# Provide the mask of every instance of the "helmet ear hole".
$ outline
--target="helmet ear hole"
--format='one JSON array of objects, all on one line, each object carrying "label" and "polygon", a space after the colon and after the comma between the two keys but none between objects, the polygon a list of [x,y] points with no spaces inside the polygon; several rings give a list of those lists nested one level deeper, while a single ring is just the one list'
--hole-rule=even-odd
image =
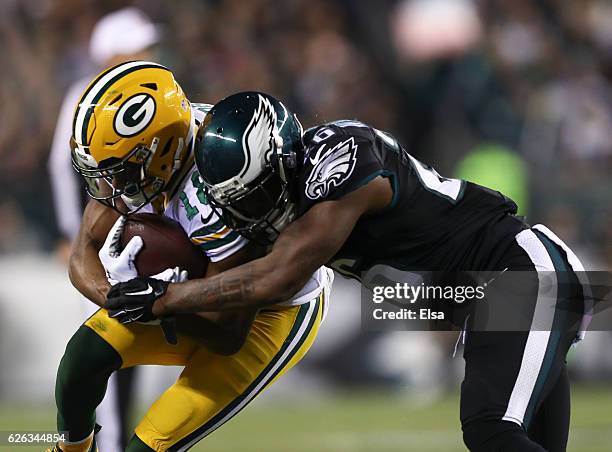
[{"label": "helmet ear hole", "polygon": [[286,167],[291,169],[295,169],[297,165],[297,158],[296,153],[295,151],[291,151],[286,155],[285,160]]},{"label": "helmet ear hole", "polygon": [[170,151],[172,143],[174,139],[174,137],[172,136],[170,136],[161,152],[160,157],[162,157],[164,156]]}]

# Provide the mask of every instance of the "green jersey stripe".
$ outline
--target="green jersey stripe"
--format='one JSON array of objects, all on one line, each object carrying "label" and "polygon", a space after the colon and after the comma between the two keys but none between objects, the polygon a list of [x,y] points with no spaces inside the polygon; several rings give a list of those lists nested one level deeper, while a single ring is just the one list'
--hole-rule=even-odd
[{"label": "green jersey stripe", "polygon": [[239,234],[232,230],[229,234],[222,238],[214,239],[207,242],[196,244],[201,250],[206,251],[210,251],[221,247],[227,245],[231,243],[240,237]]},{"label": "green jersey stripe", "polygon": [[202,237],[219,232],[226,227],[222,220],[220,219],[215,222],[209,225],[204,226],[196,230],[191,233],[191,237],[194,238]]}]

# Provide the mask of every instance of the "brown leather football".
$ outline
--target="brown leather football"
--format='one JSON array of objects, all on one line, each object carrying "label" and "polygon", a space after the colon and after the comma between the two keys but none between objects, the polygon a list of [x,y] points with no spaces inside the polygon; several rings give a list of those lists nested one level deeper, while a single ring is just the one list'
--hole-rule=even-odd
[{"label": "brown leather football", "polygon": [[144,245],[136,257],[135,263],[139,276],[151,276],[170,268],[178,266],[183,270],[187,270],[189,279],[200,278],[205,275],[209,260],[207,256],[193,244],[179,223],[167,217],[150,213],[138,213],[129,215],[123,230],[121,240],[121,248],[125,246],[131,238],[137,235],[142,237]]}]

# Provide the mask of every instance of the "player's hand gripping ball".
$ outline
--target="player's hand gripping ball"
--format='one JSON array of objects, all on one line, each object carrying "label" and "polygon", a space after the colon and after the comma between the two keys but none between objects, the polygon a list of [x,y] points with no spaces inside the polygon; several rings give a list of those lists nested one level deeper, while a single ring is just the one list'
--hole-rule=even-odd
[{"label": "player's hand gripping ball", "polygon": [[134,236],[123,246],[121,246],[121,237],[126,220],[126,216],[120,216],[116,221],[110,230],[104,243],[98,253],[99,258],[105,270],[109,283],[114,286],[117,283],[126,281],[138,277],[138,272],[135,265],[135,260],[136,256],[143,246],[143,239],[139,236]]},{"label": "player's hand gripping ball", "polygon": [[[140,322],[154,322],[156,319],[152,312],[153,303],[166,292],[169,283],[186,281],[188,275],[193,278],[199,278],[205,275],[209,260],[192,242],[178,223],[166,217],[153,214],[142,213],[120,218],[113,227],[105,245],[108,253],[114,253],[114,270],[111,276],[121,273],[121,277],[135,275],[114,285],[108,293],[106,307],[110,316],[123,323]],[[165,323],[161,322],[167,336],[175,336],[171,319]]]},{"label": "player's hand gripping ball", "polygon": [[[158,215],[144,213],[119,217],[111,229],[103,245],[98,254],[111,285],[131,280],[139,276],[146,276],[164,280],[170,282],[180,282],[185,280],[188,274],[192,279],[204,276],[208,263],[204,254],[193,245],[179,224],[171,219]],[[177,272],[176,267],[182,269]]]},{"label": "player's hand gripping ball", "polygon": [[169,275],[168,270],[178,267],[188,273],[189,279],[200,278],[204,276],[209,262],[205,254],[193,244],[178,222],[164,216],[147,213],[138,213],[127,217],[121,232],[119,245],[122,250],[130,249],[130,245],[137,237],[143,242],[142,246],[134,256],[133,262],[138,276],[156,277],[160,279],[166,279]]}]

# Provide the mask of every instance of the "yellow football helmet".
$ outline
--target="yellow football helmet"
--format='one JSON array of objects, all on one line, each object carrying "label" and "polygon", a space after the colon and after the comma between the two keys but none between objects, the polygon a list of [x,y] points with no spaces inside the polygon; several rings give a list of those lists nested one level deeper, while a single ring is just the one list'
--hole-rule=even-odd
[{"label": "yellow football helmet", "polygon": [[123,213],[133,213],[155,199],[172,184],[173,180],[190,155],[195,124],[190,104],[170,71],[160,64],[144,61],[132,61],[109,68],[96,77],[81,96],[74,115],[71,145],[73,166],[85,180],[88,194],[93,198]]}]

